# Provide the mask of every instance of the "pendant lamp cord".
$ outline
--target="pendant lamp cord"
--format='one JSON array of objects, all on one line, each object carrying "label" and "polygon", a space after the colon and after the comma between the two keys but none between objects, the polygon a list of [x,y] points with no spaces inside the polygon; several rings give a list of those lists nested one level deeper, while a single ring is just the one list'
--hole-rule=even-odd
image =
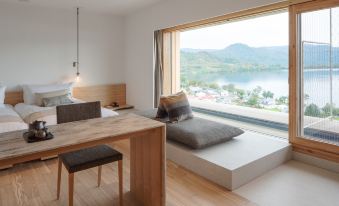
[{"label": "pendant lamp cord", "polygon": [[77,67],[77,76],[78,76],[80,75],[79,70],[79,6],[77,9],[77,65],[76,63]]}]

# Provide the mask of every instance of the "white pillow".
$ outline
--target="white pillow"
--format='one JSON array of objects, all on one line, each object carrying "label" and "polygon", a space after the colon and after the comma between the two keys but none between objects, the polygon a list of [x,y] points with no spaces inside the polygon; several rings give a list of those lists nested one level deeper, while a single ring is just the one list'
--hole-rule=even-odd
[{"label": "white pillow", "polygon": [[22,86],[23,90],[23,94],[24,102],[25,104],[34,105],[35,105],[37,101],[36,98],[36,93],[42,93],[58,91],[63,90],[68,90],[71,95],[72,93],[72,89],[74,84],[72,81],[71,83],[59,84],[40,85],[24,85]]},{"label": "white pillow", "polygon": [[0,105],[3,104],[4,104],[5,94],[6,87],[4,86],[0,86]]}]

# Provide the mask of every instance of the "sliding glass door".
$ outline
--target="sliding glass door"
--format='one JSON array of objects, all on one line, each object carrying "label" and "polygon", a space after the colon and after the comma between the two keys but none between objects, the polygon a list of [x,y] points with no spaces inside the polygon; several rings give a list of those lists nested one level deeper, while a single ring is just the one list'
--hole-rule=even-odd
[{"label": "sliding glass door", "polygon": [[293,127],[290,133],[292,142],[310,149],[317,149],[338,155],[339,151],[339,51],[339,2],[330,0],[328,1],[315,1],[292,6],[290,12],[292,30],[290,34],[291,76],[290,82],[291,102],[290,108],[294,114],[289,121]]}]

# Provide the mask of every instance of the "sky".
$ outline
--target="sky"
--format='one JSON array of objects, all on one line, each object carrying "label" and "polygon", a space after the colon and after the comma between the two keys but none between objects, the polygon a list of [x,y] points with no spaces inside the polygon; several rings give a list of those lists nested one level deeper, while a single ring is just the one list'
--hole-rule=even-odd
[{"label": "sky", "polygon": [[[318,10],[320,11],[314,11],[302,14],[301,23],[302,21],[302,29],[301,27],[302,35],[302,40],[304,41],[319,42],[325,44],[330,44],[331,40],[333,46],[338,47],[339,45],[339,28],[338,24],[339,18],[339,7],[337,7],[332,9],[331,13],[329,9]],[[332,28],[331,24],[330,17],[332,17]],[[330,38],[332,31],[332,39]]]},{"label": "sky", "polygon": [[249,19],[227,23],[220,25],[208,27],[182,32],[180,36],[181,48],[206,49],[222,49],[234,43],[241,43],[246,44],[252,47],[279,46],[288,45],[288,12],[282,12],[284,13],[273,14],[266,16],[257,17]]}]

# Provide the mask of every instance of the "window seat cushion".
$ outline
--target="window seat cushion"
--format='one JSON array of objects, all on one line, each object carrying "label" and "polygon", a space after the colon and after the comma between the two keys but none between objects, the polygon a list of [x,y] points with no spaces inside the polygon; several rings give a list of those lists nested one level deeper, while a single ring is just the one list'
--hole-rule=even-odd
[{"label": "window seat cushion", "polygon": [[202,149],[210,146],[228,141],[244,133],[244,131],[238,128],[224,124],[212,121],[197,117],[176,123],[171,123],[164,119],[157,119],[155,118],[157,110],[156,109],[152,110],[144,111],[137,114],[160,121],[165,122],[167,127],[167,139],[177,142],[194,149]]}]

